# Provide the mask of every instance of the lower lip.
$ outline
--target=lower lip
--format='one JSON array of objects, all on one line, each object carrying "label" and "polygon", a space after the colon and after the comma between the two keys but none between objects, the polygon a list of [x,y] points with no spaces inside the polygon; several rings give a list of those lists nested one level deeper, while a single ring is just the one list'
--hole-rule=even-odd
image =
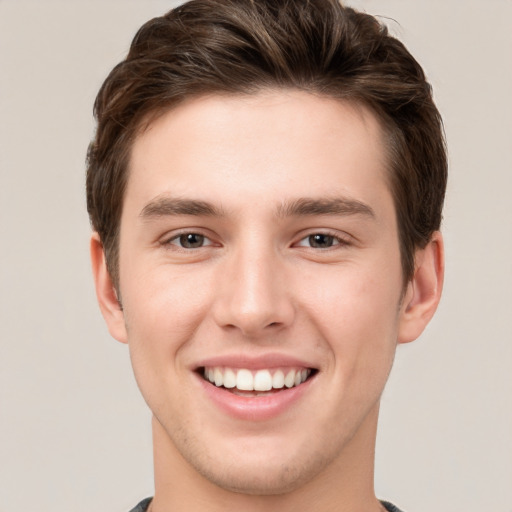
[{"label": "lower lip", "polygon": [[280,391],[263,396],[246,397],[237,395],[229,391],[224,388],[215,386],[198,375],[198,379],[204,391],[214,404],[226,413],[234,418],[249,421],[263,421],[271,419],[280,415],[289,409],[300,400],[310,387],[314,377],[310,378],[298,386],[284,389]]}]

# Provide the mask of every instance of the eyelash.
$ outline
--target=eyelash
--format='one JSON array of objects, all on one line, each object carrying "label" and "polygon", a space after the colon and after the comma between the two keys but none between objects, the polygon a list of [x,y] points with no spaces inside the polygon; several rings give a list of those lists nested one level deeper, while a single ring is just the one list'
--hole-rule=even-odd
[{"label": "eyelash", "polygon": [[[330,250],[328,249],[334,250],[337,248],[349,246],[351,242],[345,237],[340,236],[339,234],[327,231],[319,231],[317,232],[312,232],[306,236],[300,239],[296,245],[300,247],[305,247],[309,249]],[[311,243],[311,239],[315,237],[323,237],[331,239],[333,243],[327,247],[319,248],[321,247],[313,247],[310,245],[302,245],[302,241],[303,242],[307,240]]]},{"label": "eyelash", "polygon": [[[293,244],[294,246],[308,248],[306,249],[332,250],[339,247],[350,246],[350,241],[338,234],[333,233],[331,232],[319,231],[317,232],[313,232],[301,238],[298,243]],[[162,245],[167,246],[171,245],[177,247],[177,249],[185,251],[191,251],[214,245],[214,243],[205,235],[199,232],[191,231],[186,231],[174,235],[170,238],[163,241]],[[311,244],[313,237],[324,237],[330,239],[331,244],[326,247],[313,247],[310,245],[305,245],[301,242],[307,241]],[[186,236],[192,236],[199,237],[202,243],[199,247],[183,247],[184,239]],[[172,242],[178,241],[178,243],[174,243]],[[206,240],[208,243],[204,243]]]},{"label": "eyelash", "polygon": [[[174,235],[170,238],[167,239],[162,242],[162,245],[167,246],[171,245],[176,246],[179,250],[188,251],[199,249],[209,246],[214,245],[212,241],[205,235],[199,232],[193,231],[186,231]],[[183,240],[181,239],[188,236],[200,237],[204,243],[204,241],[208,241],[210,243],[203,244],[199,247],[184,247],[182,244]],[[178,243],[173,243],[174,241],[178,241]]]}]

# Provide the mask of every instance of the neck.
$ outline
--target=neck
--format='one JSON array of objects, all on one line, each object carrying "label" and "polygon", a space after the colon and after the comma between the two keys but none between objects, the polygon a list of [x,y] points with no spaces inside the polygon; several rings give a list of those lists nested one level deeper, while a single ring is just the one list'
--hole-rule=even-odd
[{"label": "neck", "polygon": [[299,510],[314,510],[320,512],[346,512],[356,510],[381,511],[382,507],[376,498],[374,492],[373,480],[375,443],[378,408],[378,403],[369,413],[354,436],[345,446],[337,458],[309,481],[297,488],[286,491],[281,494],[267,495],[242,494],[221,488],[204,477],[183,458],[160,423],[153,417],[155,480],[155,495],[150,512],[165,512],[169,510],[176,512],[196,512],[207,510],[211,512],[240,509],[246,512],[288,512]]}]

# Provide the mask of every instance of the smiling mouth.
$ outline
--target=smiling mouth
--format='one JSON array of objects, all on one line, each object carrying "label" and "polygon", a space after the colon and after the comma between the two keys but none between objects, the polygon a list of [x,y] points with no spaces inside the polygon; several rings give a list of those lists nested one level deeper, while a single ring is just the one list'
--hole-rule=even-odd
[{"label": "smiling mouth", "polygon": [[302,368],[298,367],[292,368],[279,368],[252,370],[241,368],[217,367],[203,367],[199,369],[199,372],[205,380],[219,388],[223,388],[237,395],[246,397],[265,396],[299,386],[316,374],[316,370],[311,368]]}]

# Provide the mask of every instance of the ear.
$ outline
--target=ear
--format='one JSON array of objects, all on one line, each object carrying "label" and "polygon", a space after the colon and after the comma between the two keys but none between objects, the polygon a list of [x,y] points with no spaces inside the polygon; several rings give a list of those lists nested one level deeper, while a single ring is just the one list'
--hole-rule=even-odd
[{"label": "ear", "polygon": [[408,343],[419,337],[434,314],[439,303],[443,287],[444,273],[444,246],[441,232],[435,232],[427,246],[423,249],[416,251],[415,258],[415,273],[408,285],[402,304],[400,312],[400,321],[398,339],[399,343]]},{"label": "ear", "polygon": [[124,313],[118,299],[116,291],[107,268],[105,256],[102,244],[98,233],[94,232],[91,237],[90,246],[90,252],[92,267],[97,299],[103,316],[106,322],[110,334],[117,340],[123,343],[127,343],[127,335],[124,317]]}]

